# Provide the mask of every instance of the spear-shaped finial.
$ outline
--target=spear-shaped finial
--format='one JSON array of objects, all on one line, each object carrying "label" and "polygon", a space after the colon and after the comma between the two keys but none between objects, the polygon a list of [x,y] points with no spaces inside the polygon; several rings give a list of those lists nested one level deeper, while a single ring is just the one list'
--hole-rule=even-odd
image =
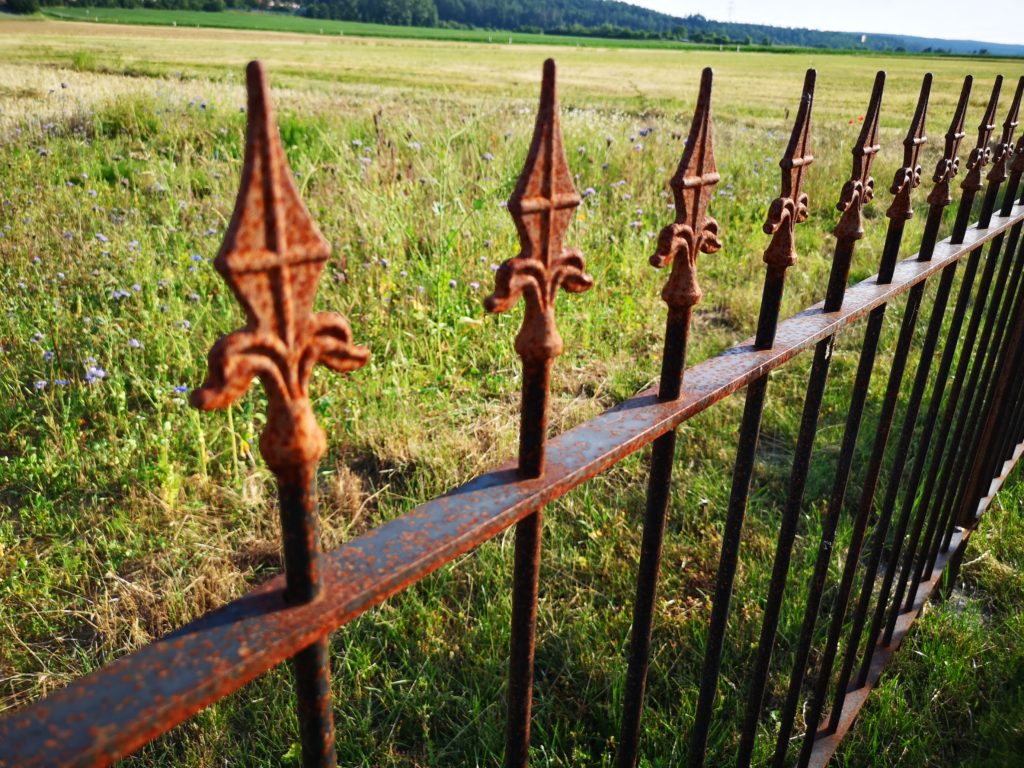
[{"label": "spear-shaped finial", "polygon": [[368,351],[351,343],[351,331],[345,318],[333,313],[311,312],[317,285],[330,249],[302,201],[289,168],[273,118],[264,68],[258,61],[247,66],[248,104],[247,140],[241,183],[230,225],[214,264],[246,312],[247,327],[221,338],[209,353],[209,374],[203,386],[192,393],[191,403],[202,411],[229,406],[246,392],[253,378],[260,377],[268,394],[268,419],[260,440],[261,452],[271,469],[278,474],[319,461],[327,441],[311,410],[308,398],[308,385],[314,365],[320,363],[342,373],[362,366],[368,358]]},{"label": "spear-shaped finial", "polygon": [[649,258],[652,265],[660,268],[672,263],[672,272],[662,292],[662,297],[670,308],[689,309],[698,304],[703,294],[697,281],[696,262],[698,252],[715,253],[721,248],[717,222],[706,214],[715,184],[720,180],[714,157],[711,115],[712,69],[706,68],[702,73],[698,99],[684,151],[676,172],[670,182],[674,197],[676,218],[674,223],[664,228],[660,234],[656,253]]},{"label": "spear-shaped finial", "polygon": [[516,350],[524,360],[547,361],[562,353],[563,344],[554,321],[555,297],[560,286],[573,293],[587,291],[594,283],[586,272],[583,257],[579,250],[564,247],[563,240],[574,211],[581,201],[566,161],[560,125],[554,61],[549,60],[544,63],[542,90],[535,131],[527,160],[508,205],[520,239],[520,254],[502,264],[497,273],[495,291],[485,301],[486,310],[494,313],[508,311],[522,294],[526,302],[526,312],[521,330],[516,340]]},{"label": "spear-shaped finial", "polygon": [[876,76],[864,122],[856,143],[852,150],[853,166],[850,179],[845,183],[836,207],[842,213],[834,232],[837,242],[824,303],[824,312],[836,312],[842,305],[856,242],[864,236],[863,207],[874,198],[874,180],[870,174],[873,161],[880,148],[878,141],[880,110],[885,81],[885,72],[879,71]]},{"label": "spear-shaped finial", "polygon": [[912,191],[920,185],[922,170],[918,162],[921,148],[927,140],[925,125],[932,78],[931,73],[927,73],[924,77],[914,115],[904,143],[903,166],[896,172],[890,191],[895,197],[885,214],[892,220],[908,221],[913,217]]},{"label": "spear-shaped finial", "polygon": [[962,140],[965,136],[965,120],[973,79],[972,75],[966,75],[961,92],[949,128],[945,134],[943,155],[937,163],[933,178],[935,186],[926,200],[931,206],[946,207],[952,202],[951,190],[952,180],[959,172],[960,163],[958,152]]},{"label": "spear-shaped finial", "polygon": [[1011,157],[1013,148],[1012,141],[1018,122],[1019,111],[1024,90],[1024,76],[1020,76],[1006,119],[1003,124],[1001,136],[992,151],[991,162],[992,166],[985,179],[991,184],[1000,184],[1008,178],[1008,161]]},{"label": "spear-shaped finial", "polygon": [[781,195],[771,202],[763,231],[773,236],[762,258],[768,267],[765,280],[755,343],[755,349],[768,349],[773,346],[781,303],[786,269],[796,263],[795,226],[808,218],[809,204],[808,196],[803,190],[803,184],[808,168],[815,161],[811,145],[811,119],[816,76],[815,69],[808,69],[805,76],[800,104],[787,148],[779,164],[781,168]]},{"label": "spear-shaped finial", "polygon": [[983,169],[988,163],[992,154],[989,144],[995,126],[996,112],[1003,79],[1002,75],[996,75],[989,101],[978,129],[978,139],[967,160],[967,172],[960,188],[966,192],[976,192],[984,189],[983,178]]},{"label": "spear-shaped finial", "polygon": [[871,175],[871,168],[875,156],[880,149],[878,142],[878,134],[881,102],[886,73],[879,71],[876,76],[869,104],[858,140],[852,150],[853,164],[851,176],[842,189],[840,199],[836,207],[842,214],[834,233],[838,240],[854,241],[864,237],[862,208],[874,198],[874,181]]}]

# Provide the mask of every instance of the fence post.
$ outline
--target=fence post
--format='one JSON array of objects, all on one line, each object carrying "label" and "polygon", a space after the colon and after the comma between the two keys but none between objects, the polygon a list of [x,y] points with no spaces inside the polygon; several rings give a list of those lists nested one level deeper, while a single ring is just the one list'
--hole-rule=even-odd
[{"label": "fence post", "polygon": [[[591,289],[594,280],[586,274],[583,255],[577,250],[564,247],[563,240],[574,211],[581,201],[566,161],[560,125],[554,60],[544,62],[542,89],[534,134],[527,159],[508,205],[520,239],[520,254],[502,263],[496,274],[495,291],[484,300],[485,310],[495,313],[507,311],[522,296],[526,304],[523,323],[514,347],[524,363],[518,469],[521,476],[530,479],[544,476],[550,370],[554,360],[564,349],[555,321],[555,298],[560,287],[575,294]],[[516,524],[505,766],[515,768],[528,765],[539,568],[541,553],[542,512],[539,508]]]},{"label": "fence post", "polygon": [[[214,264],[245,311],[247,326],[219,339],[209,353],[207,380],[191,396],[192,405],[202,410],[226,408],[246,393],[254,377],[260,378],[268,397],[267,422],[260,439],[260,452],[277,479],[286,577],[285,600],[292,604],[309,603],[319,597],[322,581],[315,479],[317,465],[326,447],[326,436],[311,410],[307,385],[317,362],[342,373],[363,366],[368,358],[368,351],[351,343],[351,331],[345,318],[333,313],[311,311],[318,281],[331,250],[299,197],[273,119],[265,73],[261,63],[251,62],[247,67],[248,127],[241,183],[232,219]],[[326,637],[303,649],[293,659],[304,766],[308,768],[331,768],[336,765],[330,683],[328,641]]]}]

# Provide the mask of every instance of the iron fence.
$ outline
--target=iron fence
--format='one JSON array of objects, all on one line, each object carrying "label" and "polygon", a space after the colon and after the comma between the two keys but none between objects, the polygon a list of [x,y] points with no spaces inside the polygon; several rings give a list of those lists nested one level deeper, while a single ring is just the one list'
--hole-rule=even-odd
[{"label": "iron fence", "polygon": [[[501,313],[523,298],[526,313],[514,346],[524,363],[518,463],[497,468],[325,554],[320,553],[314,475],[327,441],[310,408],[307,386],[315,363],[343,372],[358,369],[369,358],[342,316],[311,310],[329,248],[299,198],[278,137],[263,67],[250,64],[247,150],[235,211],[215,265],[245,310],[246,327],[220,339],[210,352],[208,381],[191,398],[198,409],[225,408],[259,378],[268,392],[268,419],[259,448],[278,481],[285,573],[170,635],[0,720],[0,766],[107,765],[287,659],[294,665],[304,765],[333,766],[335,759],[327,638],[329,633],[510,527],[516,526],[505,764],[522,767],[528,760],[543,506],[648,444],[653,444],[617,760],[619,768],[637,765],[657,587],[679,425],[745,387],[743,412],[694,720],[687,723],[690,766],[705,764],[745,517],[770,372],[813,348],[803,408],[763,613],[735,762],[749,766],[764,715],[764,701],[819,418],[837,333],[864,320],[864,337],[776,740],[772,764],[825,765],[944,573],[953,575],[969,535],[1024,449],[1024,189],[1024,137],[1013,146],[1024,76],[1017,85],[1000,134],[993,144],[1002,78],[997,78],[968,158],[952,233],[940,241],[944,209],[951,204],[972,81],[967,76],[944,140],[918,253],[900,262],[905,224],[911,217],[932,82],[926,74],[904,144],[904,160],[891,186],[886,238],[877,275],[848,287],[851,260],[866,228],[862,208],[876,196],[873,177],[885,75],[878,72],[840,201],[834,258],[824,301],[786,320],[778,319],[787,271],[796,261],[794,228],[809,216],[804,181],[814,157],[811,144],[815,73],[808,71],[782,167],[781,193],[768,210],[765,282],[756,336],[688,369],[685,360],[692,310],[701,299],[696,260],[722,248],[718,224],[707,213],[718,174],[713,150],[712,70],[703,71],[694,118],[672,186],[676,219],[661,232],[652,265],[672,268],[662,294],[668,307],[660,385],[548,440],[549,373],[563,346],[555,321],[556,291],[583,292],[593,286],[581,253],[563,242],[579,201],[562,147],[554,62],[544,65],[539,113],[526,164],[508,206],[521,240],[520,254],[501,265],[486,310]],[[905,295],[906,301],[845,553],[835,546],[888,304]],[[839,584],[827,586],[829,568],[843,555]],[[930,307],[923,301],[929,281],[937,285]],[[906,377],[912,377],[910,394],[900,399]],[[911,353],[923,327],[915,368]],[[797,731],[798,711],[810,727]],[[977,224],[969,225],[982,192]]]}]

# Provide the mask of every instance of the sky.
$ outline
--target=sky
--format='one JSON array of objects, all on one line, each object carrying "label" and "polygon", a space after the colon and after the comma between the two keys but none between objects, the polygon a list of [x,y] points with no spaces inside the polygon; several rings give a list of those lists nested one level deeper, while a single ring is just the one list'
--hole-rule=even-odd
[{"label": "sky", "polygon": [[1024,0],[988,0],[965,5],[961,0],[712,0],[708,3],[689,0],[625,0],[631,3],[680,17],[700,14],[709,19],[836,31],[901,34],[933,38],[973,40],[1024,45]]}]

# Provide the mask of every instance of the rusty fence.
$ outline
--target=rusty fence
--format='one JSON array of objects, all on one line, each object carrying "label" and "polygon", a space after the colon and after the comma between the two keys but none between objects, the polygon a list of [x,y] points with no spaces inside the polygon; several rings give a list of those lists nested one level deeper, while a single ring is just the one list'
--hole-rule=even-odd
[{"label": "rusty fence", "polygon": [[[684,366],[692,310],[703,294],[697,280],[697,255],[721,249],[719,227],[707,210],[718,175],[712,146],[712,72],[705,69],[685,150],[672,181],[676,220],[662,230],[652,265],[672,267],[662,294],[668,308],[660,384],[563,434],[547,439],[549,373],[563,345],[554,321],[557,289],[580,293],[593,286],[582,255],[562,242],[579,201],[563,151],[553,61],[545,63],[539,111],[528,158],[508,205],[521,241],[520,254],[501,265],[486,310],[504,312],[523,298],[526,314],[514,347],[524,362],[519,461],[485,474],[327,553],[320,554],[314,476],[327,441],[311,410],[306,387],[317,362],[342,373],[362,367],[368,357],[341,316],[311,309],[329,248],[299,198],[273,122],[263,68],[250,64],[247,147],[235,211],[215,265],[245,310],[246,327],[220,339],[210,352],[208,378],[191,400],[198,409],[226,408],[259,377],[268,394],[268,417],[259,448],[278,480],[285,574],[146,647],[0,720],[0,767],[109,765],[285,660],[293,661],[304,765],[335,766],[328,634],[514,524],[515,543],[505,764],[524,767],[528,760],[543,506],[651,443],[649,481],[616,761],[619,768],[633,768],[642,752],[641,718],[678,425],[743,388],[745,399],[694,719],[683,724],[691,767],[705,764],[746,509],[770,373],[806,350],[814,350],[785,501],[778,510],[776,551],[742,717],[735,763],[747,767],[766,716],[764,701],[817,426],[837,332],[863,324],[863,340],[829,501],[825,512],[786,695],[776,731],[772,765],[825,765],[943,575],[954,574],[966,540],[1024,449],[1024,193],[1024,137],[1012,145],[1024,83],[1020,77],[999,136],[994,136],[1002,79],[997,77],[966,162],[952,233],[940,241],[944,210],[952,204],[972,79],[966,77],[933,178],[922,239],[915,255],[898,260],[919,183],[931,78],[926,74],[904,143],[904,161],[892,184],[885,244],[876,276],[848,287],[850,266],[876,186],[872,177],[885,75],[877,74],[840,202],[834,257],[824,301],[788,319],[778,319],[787,271],[796,261],[793,229],[809,216],[804,181],[812,161],[813,70],[808,72],[782,167],[781,193],[767,212],[766,274],[756,336],[694,367]],[[846,496],[888,303],[906,297],[881,403],[859,497]],[[844,508],[852,518],[849,544],[833,547]],[[828,584],[834,558],[842,563],[838,584]]]}]

